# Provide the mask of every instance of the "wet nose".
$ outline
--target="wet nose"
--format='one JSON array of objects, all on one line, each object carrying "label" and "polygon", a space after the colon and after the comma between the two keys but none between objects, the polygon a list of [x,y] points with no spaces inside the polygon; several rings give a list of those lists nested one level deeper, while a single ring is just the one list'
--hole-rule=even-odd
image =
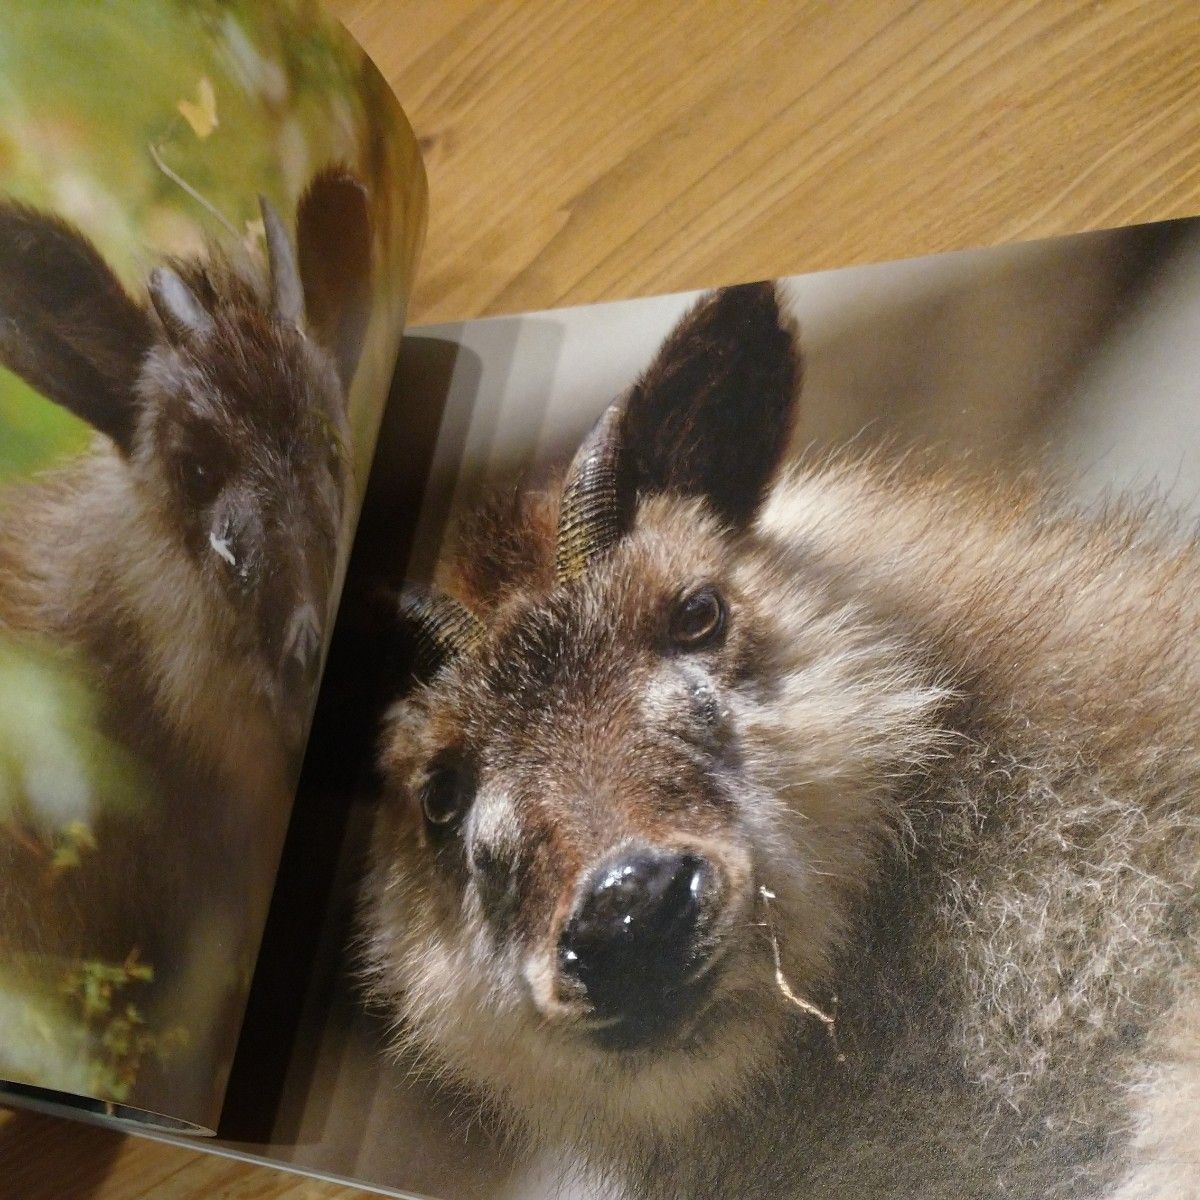
[{"label": "wet nose", "polygon": [[290,695],[307,695],[308,690],[315,684],[320,662],[322,643],[322,629],[315,607],[310,603],[306,603],[295,610],[288,624],[284,641],[282,670],[284,687]]},{"label": "wet nose", "polygon": [[629,1031],[660,1026],[689,1007],[695,996],[695,977],[706,956],[697,942],[703,931],[704,898],[713,872],[699,855],[640,850],[608,862],[589,878],[558,944],[562,975],[582,986],[595,1016],[624,1024]]}]

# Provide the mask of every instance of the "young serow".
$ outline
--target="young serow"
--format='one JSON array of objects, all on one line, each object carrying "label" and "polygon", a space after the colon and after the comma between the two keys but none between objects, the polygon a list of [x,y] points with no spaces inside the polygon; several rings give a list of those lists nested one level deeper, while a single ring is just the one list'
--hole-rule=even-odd
[{"label": "young serow", "polygon": [[[33,783],[10,828],[0,829],[0,939],[7,961],[32,955],[121,959],[135,947],[162,973],[165,959],[185,960],[190,922],[211,910],[212,893],[240,888],[239,863],[253,861],[258,842],[280,834],[324,644],[339,537],[351,482],[346,401],[364,335],[369,293],[370,233],[365,189],[346,172],[334,168],[316,177],[298,205],[296,243],[272,204],[261,201],[269,270],[212,249],[206,256],[166,261],[149,272],[146,302],[128,292],[87,237],[58,218],[10,201],[0,202],[0,362],[97,431],[87,454],[0,494],[0,639],[76,672],[94,697],[101,731],[148,784],[139,812],[124,811],[98,788],[44,797]],[[91,830],[85,862],[49,887],[46,870],[57,829],[73,818]],[[255,897],[242,894],[229,911],[253,908]]]},{"label": "young serow", "polygon": [[518,1139],[623,1195],[659,1197],[1184,1197],[1200,1195],[1200,991],[1196,957],[1200,766],[1195,734],[1200,692],[1200,564],[1195,546],[1153,513],[1084,514],[1030,481],[969,480],[926,465],[845,454],[777,476],[801,376],[793,335],[770,285],[711,294],[679,324],[646,374],[602,416],[558,485],[497,502],[469,522],[434,594],[405,593],[398,623],[415,644],[415,679],[386,716],[381,763],[386,786],[365,895],[366,950],[372,994],[395,1015],[401,1045],[438,1076],[471,1093]]}]

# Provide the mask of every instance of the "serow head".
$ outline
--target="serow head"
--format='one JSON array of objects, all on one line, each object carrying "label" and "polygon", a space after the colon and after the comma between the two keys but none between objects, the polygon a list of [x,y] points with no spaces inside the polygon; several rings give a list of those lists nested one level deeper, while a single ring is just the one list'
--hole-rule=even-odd
[{"label": "serow head", "polygon": [[147,554],[168,539],[181,551],[163,571],[185,560],[174,599],[200,601],[219,643],[250,667],[287,743],[295,748],[305,726],[325,642],[337,547],[350,480],[347,397],[369,314],[370,234],[366,190],[341,169],[319,174],[299,202],[295,240],[270,202],[261,200],[269,270],[236,267],[216,250],[203,258],[172,260],[149,272],[147,305],[134,301],[84,235],[61,222],[21,206],[0,204],[0,346],[0,359],[48,397],[87,420],[114,445],[132,488],[131,501],[143,521]]},{"label": "serow head", "polygon": [[499,500],[470,521],[436,591],[406,590],[397,606],[410,672],[385,720],[381,761],[385,784],[366,905],[368,971],[376,996],[393,1008],[422,1058],[540,1123],[576,1119],[594,1131],[608,1118],[635,1130],[670,1125],[758,1078],[793,1022],[777,978],[822,999],[882,819],[877,797],[901,753],[902,731],[865,737],[884,723],[903,681],[881,630],[771,527],[772,483],[789,439],[801,368],[792,329],[770,284],[711,293],[682,320],[645,374],[601,416],[557,485]]}]

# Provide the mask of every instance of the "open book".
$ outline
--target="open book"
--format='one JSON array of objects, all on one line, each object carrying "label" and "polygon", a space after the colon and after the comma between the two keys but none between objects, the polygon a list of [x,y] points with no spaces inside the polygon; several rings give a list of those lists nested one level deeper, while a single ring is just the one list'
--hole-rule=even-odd
[{"label": "open book", "polygon": [[214,1133],[208,1147],[399,1193],[438,1196],[1184,1196],[1200,1175],[1197,1019],[1196,558],[1186,527],[1199,513],[1200,225],[1179,222],[737,287],[417,330],[399,342],[425,216],[425,180],[413,135],[385,84],[344,32],[307,2],[43,4],[8,5],[0,70],[0,1100],[167,1136]]}]

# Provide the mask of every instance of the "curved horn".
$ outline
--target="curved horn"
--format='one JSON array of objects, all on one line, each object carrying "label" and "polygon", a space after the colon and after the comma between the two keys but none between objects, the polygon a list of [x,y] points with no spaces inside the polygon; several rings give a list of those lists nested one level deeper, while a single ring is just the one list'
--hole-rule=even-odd
[{"label": "curved horn", "polygon": [[266,240],[273,303],[278,317],[302,330],[305,324],[305,304],[302,282],[295,250],[292,241],[280,216],[269,200],[260,195],[259,199]]},{"label": "curved horn", "polygon": [[468,650],[483,638],[485,630],[478,618],[457,600],[445,594],[409,585],[401,590],[398,605],[400,619],[407,625],[414,642],[414,673],[424,678],[430,677],[449,661]]},{"label": "curved horn", "polygon": [[560,506],[555,562],[556,582],[561,584],[579,576],[594,559],[611,549],[623,532],[622,496],[619,481],[623,403],[618,401],[609,405],[578,448],[566,475]]}]

